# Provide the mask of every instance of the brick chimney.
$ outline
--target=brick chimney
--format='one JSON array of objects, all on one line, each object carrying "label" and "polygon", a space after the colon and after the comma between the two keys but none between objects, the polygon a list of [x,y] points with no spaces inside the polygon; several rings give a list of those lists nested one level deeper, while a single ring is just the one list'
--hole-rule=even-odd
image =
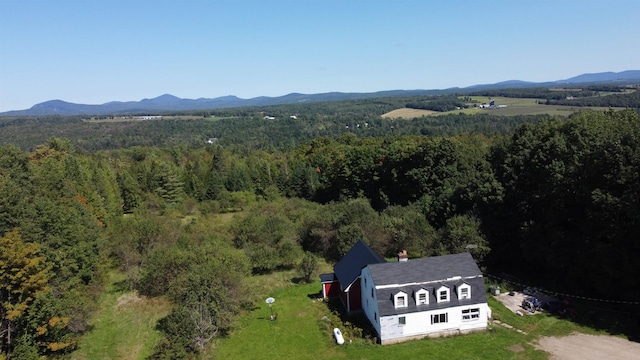
[{"label": "brick chimney", "polygon": [[399,262],[408,261],[408,257],[407,252],[406,250],[402,250],[402,251],[398,253],[398,260]]}]

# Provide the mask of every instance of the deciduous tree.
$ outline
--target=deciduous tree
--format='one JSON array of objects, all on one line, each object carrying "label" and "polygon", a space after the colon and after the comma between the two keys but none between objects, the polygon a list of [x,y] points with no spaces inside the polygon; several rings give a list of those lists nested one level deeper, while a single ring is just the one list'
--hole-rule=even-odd
[{"label": "deciduous tree", "polygon": [[18,230],[14,229],[0,238],[0,334],[2,338],[2,349],[9,359],[11,354],[16,320],[23,316],[35,298],[37,294],[46,290],[47,282],[51,276],[48,268],[37,244],[23,241]]}]

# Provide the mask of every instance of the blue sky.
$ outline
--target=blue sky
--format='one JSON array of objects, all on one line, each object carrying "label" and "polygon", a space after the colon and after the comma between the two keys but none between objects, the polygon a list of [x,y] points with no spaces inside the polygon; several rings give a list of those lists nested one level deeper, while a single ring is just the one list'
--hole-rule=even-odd
[{"label": "blue sky", "polygon": [[640,0],[469,1],[443,0],[392,1],[322,0],[273,1],[159,0],[0,0],[0,111],[26,109],[37,103],[54,99],[89,104],[150,98],[169,93],[182,98],[211,98],[233,94],[242,98],[284,95],[288,93],[363,92],[398,89],[436,89],[512,80],[539,81],[558,80],[586,73],[640,69]]}]

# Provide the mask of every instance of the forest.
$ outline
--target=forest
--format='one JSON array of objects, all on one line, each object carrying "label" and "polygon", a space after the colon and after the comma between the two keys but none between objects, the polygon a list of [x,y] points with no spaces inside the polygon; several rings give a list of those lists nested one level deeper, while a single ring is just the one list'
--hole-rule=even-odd
[{"label": "forest", "polygon": [[383,120],[379,115],[416,99],[390,99],[223,110],[202,114],[202,119],[113,122],[93,122],[78,118],[1,118],[0,175],[0,358],[27,359],[62,357],[73,352],[84,333],[110,271],[126,275],[121,286],[149,297],[166,297],[171,303],[170,313],[156,324],[164,336],[154,350],[153,359],[188,358],[204,351],[211,340],[231,332],[239,314],[254,307],[250,277],[286,269],[298,269],[301,281],[310,280],[319,261],[337,262],[359,238],[388,258],[405,248],[413,258],[470,251],[486,274],[500,274],[564,294],[599,299],[598,308],[614,308],[635,331],[640,327],[639,291],[640,217],[640,116],[636,110],[582,111],[568,118],[543,116],[502,118],[489,115],[455,115],[399,121]]}]

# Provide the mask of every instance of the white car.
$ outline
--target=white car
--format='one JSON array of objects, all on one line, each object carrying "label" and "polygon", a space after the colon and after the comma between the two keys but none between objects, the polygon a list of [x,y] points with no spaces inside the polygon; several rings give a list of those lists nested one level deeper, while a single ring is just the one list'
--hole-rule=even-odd
[{"label": "white car", "polygon": [[343,336],[341,332],[338,328],[334,328],[333,331],[334,336],[336,340],[337,344],[341,345],[344,344],[344,340]]}]

